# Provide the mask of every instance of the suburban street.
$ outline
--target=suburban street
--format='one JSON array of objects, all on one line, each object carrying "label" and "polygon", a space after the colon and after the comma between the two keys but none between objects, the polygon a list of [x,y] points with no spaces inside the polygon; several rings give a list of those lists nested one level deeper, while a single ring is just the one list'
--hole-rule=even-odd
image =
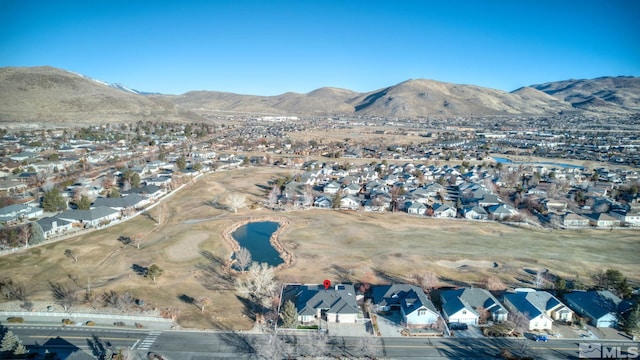
[{"label": "suburban street", "polygon": [[[7,326],[3,330],[10,329],[34,352],[44,353],[46,349],[59,355],[68,354],[80,349],[89,353],[101,347],[129,347],[137,354],[144,356],[150,351],[162,354],[168,359],[195,360],[214,358],[239,358],[243,359],[272,358],[279,354],[299,356],[320,356],[326,354],[351,358],[368,356],[378,358],[401,359],[450,359],[455,358],[476,359],[497,358],[501,349],[507,348],[516,353],[525,353],[538,359],[557,359],[578,358],[578,340],[552,340],[548,342],[536,342],[527,339],[487,338],[482,339],[466,338],[425,338],[407,337],[385,338],[361,337],[333,337],[325,338],[315,335],[280,335],[276,338],[269,334],[254,334],[234,332],[196,331],[169,331],[50,326]],[[639,346],[636,341],[606,343],[612,346]]]}]

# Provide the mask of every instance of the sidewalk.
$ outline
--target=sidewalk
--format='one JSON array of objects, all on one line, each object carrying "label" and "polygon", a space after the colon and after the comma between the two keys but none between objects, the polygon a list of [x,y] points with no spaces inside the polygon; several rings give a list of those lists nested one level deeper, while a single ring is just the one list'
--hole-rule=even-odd
[{"label": "sidewalk", "polygon": [[[49,312],[30,312],[4,311],[0,313],[0,322],[4,324],[19,325],[27,326],[34,325],[63,325],[63,319],[70,319],[74,324],[65,326],[86,326],[88,321],[93,322],[95,327],[115,327],[125,329],[170,330],[175,326],[174,322],[168,319],[159,317],[112,314],[69,313]],[[19,317],[25,320],[21,323],[11,323],[6,320],[11,317]]]}]

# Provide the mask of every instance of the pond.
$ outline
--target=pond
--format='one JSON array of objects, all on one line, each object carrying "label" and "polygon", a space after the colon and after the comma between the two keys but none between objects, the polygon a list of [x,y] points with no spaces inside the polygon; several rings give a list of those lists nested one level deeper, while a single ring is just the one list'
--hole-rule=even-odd
[{"label": "pond", "polygon": [[241,247],[245,247],[251,254],[252,260],[259,263],[266,263],[271,266],[278,266],[284,262],[277,250],[272,245],[270,241],[271,235],[278,229],[279,225],[277,222],[263,221],[265,222],[251,222],[241,226],[232,233],[233,238],[238,242]]}]

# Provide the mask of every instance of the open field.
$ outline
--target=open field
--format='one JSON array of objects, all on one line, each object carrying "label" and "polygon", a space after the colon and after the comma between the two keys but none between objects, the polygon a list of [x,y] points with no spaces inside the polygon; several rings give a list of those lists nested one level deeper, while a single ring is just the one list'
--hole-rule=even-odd
[{"label": "open field", "polygon": [[[81,291],[90,280],[93,293],[114,290],[121,293],[127,291],[145,300],[147,310],[176,307],[182,310],[177,320],[185,327],[246,329],[253,326],[246,309],[233,290],[233,277],[221,270],[231,250],[220,236],[224,229],[248,218],[270,216],[287,218],[290,224],[280,240],[295,256],[292,266],[277,272],[278,277],[286,282],[359,281],[365,279],[372,282],[407,281],[415,273],[430,271],[439,274],[441,285],[479,284],[488,276],[496,276],[510,286],[526,286],[533,278],[530,270],[547,269],[552,273],[572,279],[578,276],[588,284],[590,273],[597,269],[616,268],[627,276],[634,287],[640,284],[640,234],[629,230],[534,231],[504,224],[420,218],[401,213],[377,214],[312,209],[292,212],[273,212],[256,205],[262,198],[269,180],[292,173],[290,169],[270,168],[248,168],[206,175],[167,200],[168,221],[158,226],[154,220],[158,207],[151,211],[150,216],[139,216],[123,224],[60,242],[37,247],[21,253],[0,257],[1,275],[25,283],[29,297],[38,307],[53,304],[48,281],[67,283]],[[211,201],[231,192],[244,193],[254,206],[234,214],[212,205]],[[155,263],[165,270],[155,283],[135,273],[133,265],[148,266]],[[184,301],[185,296],[195,298],[206,296],[214,300],[203,315],[197,307]],[[140,249],[117,241],[120,235],[144,237]],[[78,263],[64,255],[65,249],[75,249],[79,252]],[[10,305],[0,303],[0,311]]]}]

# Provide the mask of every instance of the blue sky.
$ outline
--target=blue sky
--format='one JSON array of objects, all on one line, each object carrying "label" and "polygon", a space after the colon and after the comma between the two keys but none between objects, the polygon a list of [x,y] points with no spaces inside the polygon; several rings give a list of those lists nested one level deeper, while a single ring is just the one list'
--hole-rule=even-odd
[{"label": "blue sky", "polygon": [[111,82],[118,82],[140,90],[179,94],[192,90],[211,90],[260,95],[275,95],[290,91],[305,93],[324,86],[340,87],[362,92],[374,90],[410,79],[423,78],[463,84],[470,84],[510,91],[522,86],[566,79],[640,74],[640,1],[547,0],[393,1],[304,0],[292,1],[265,0],[197,1],[92,0],[70,1],[0,0],[0,66],[54,66]]}]

